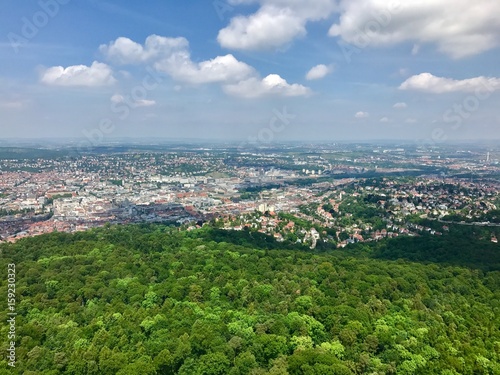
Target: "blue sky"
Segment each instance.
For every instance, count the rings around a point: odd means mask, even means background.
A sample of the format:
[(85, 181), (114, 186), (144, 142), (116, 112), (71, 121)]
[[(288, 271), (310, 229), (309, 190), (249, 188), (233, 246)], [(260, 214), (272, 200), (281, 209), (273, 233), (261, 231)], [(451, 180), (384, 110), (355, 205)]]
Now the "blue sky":
[(304, 140), (342, 140), (401, 139), (431, 144), (447, 140), (500, 139), (500, 114), (498, 110), (500, 95), (499, 49), (500, 41), (500, 3), (489, 0), (411, 0), (390, 2), (378, 0), (283, 0), (149, 1), (51, 0), (29, 1), (4, 0), (0, 6), (0, 138), (69, 137), (86, 138), (93, 144), (116, 137), (147, 137), (269, 141)]

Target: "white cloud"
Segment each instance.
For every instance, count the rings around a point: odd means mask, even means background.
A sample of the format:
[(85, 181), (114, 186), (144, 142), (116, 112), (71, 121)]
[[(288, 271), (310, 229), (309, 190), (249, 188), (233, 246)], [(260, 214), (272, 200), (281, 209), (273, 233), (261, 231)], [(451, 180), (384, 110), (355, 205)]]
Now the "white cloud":
[(500, 45), (500, 2), (491, 0), (477, 0), (472, 3), (468, 0), (399, 0), (394, 2), (379, 0), (338, 0), (339, 4), (334, 0), (228, 0), (230, 5), (256, 4), (260, 6), (256, 12), (247, 16), (240, 15), (232, 18), (228, 26), (219, 31), (218, 40), (222, 47), (246, 50), (257, 50), (274, 49), (287, 45), (296, 38), (307, 34), (306, 23), (327, 19), (336, 11), (340, 16), (339, 21), (330, 28), (329, 35), (338, 36), (348, 43), (361, 48), (368, 46), (383, 46), (406, 42), (413, 43), (412, 53), (416, 55), (424, 44), (434, 44), (442, 52), (454, 58), (460, 58), (481, 53)]
[[(100, 47), (101, 52), (109, 59), (120, 64), (151, 64), (156, 70), (167, 74), (177, 81), (192, 84), (218, 83), (223, 84), (223, 89), (227, 94), (247, 98), (255, 98), (269, 95), (292, 96), (305, 96), (311, 93), (310, 89), (299, 84), (291, 84), (276, 74), (270, 74), (262, 80), (254, 68), (238, 60), (231, 54), (216, 57), (212, 59), (199, 62), (192, 61), (187, 40), (183, 38), (168, 38), (155, 35), (151, 35), (146, 40), (145, 44), (141, 45), (127, 38), (122, 37), (108, 44)], [(114, 95), (111, 99), (115, 103), (127, 100), (122, 95)], [(154, 105), (153, 101), (136, 102), (133, 104), (139, 106)], [(176, 90), (180, 90), (181, 86), (176, 86)]]
[(271, 74), (263, 79), (261, 79), (254, 77), (240, 82), (236, 84), (224, 85), (224, 91), (228, 94), (245, 98), (256, 98), (266, 96), (275, 95), (292, 97), (293, 96), (308, 96), (312, 91), (308, 88), (299, 84), (290, 84), (277, 74)]
[(126, 98), (122, 95), (118, 94), (114, 94), (110, 99), (112, 103), (118, 104), (121, 103), (125, 103), (129, 104), (132, 108), (141, 107), (147, 107), (156, 105), (156, 101), (154, 100), (140, 99), (134, 101), (130, 98)]
[(115, 83), (116, 81), (113, 75), (112, 69), (106, 64), (95, 61), (90, 67), (83, 65), (70, 66), (66, 68), (59, 66), (49, 68), (42, 72), (41, 82), (48, 85), (65, 86), (77, 86), (94, 87), (108, 85)]
[(185, 52), (180, 52), (174, 54), (163, 60), (155, 63), (155, 68), (159, 71), (165, 72), (171, 76), (176, 80), (194, 84), (221, 82), (223, 83), (239, 81), (255, 74), (255, 70), (250, 66), (245, 63), (238, 61), (234, 56), (230, 54), (223, 56), (219, 56), (211, 60), (204, 61), (197, 64), (191, 61), (189, 53)]
[(423, 73), (421, 74), (412, 76), (402, 83), (399, 88), (402, 90), (413, 90), (439, 94), (454, 92), (466, 92), (487, 91), (492, 92), (500, 89), (500, 78), (486, 77), (482, 76), (468, 79), (460, 80), (435, 76), (429, 73)]
[(120, 37), (106, 45), (104, 44), (98, 48), (109, 60), (119, 64), (139, 64), (171, 55), (177, 51), (186, 51), (190, 43), (183, 37), (174, 38), (164, 37), (153, 34), (147, 37), (144, 46), (125, 37)]
[(385, 123), (389, 122), (389, 118), (385, 117), (383, 117), (379, 120), (381, 123)]
[(393, 108), (400, 109), (402, 109), (407, 108), (407, 104), (404, 102), (398, 102), (393, 105)]
[(189, 49), (189, 42), (184, 38), (172, 38), (153, 35), (146, 38), (144, 46), (122, 36), (107, 45), (100, 45), (100, 51), (109, 59), (120, 64), (132, 64), (151, 63), (157, 70), (169, 74), (174, 80), (195, 84), (220, 82), (225, 83), (238, 81), (249, 77), (255, 74), (254, 68), (238, 60), (232, 55), (218, 56), (213, 59), (196, 63), (192, 61)]
[(369, 117), (369, 113), (367, 112), (360, 111), (356, 113), (354, 117), (358, 119), (368, 118)]
[[(477, 54), (491, 49), (500, 45), (500, 2), (489, 0), (477, 0), (473, 2), (469, 0), (407, 0), (393, 3), (380, 0), (342, 0), (340, 6), (342, 10), (339, 23), (332, 26), (329, 32), (330, 36), (339, 36), (348, 43), (361, 48), (369, 46), (391, 45), (404, 42), (413, 42), (417, 45), (432, 43), (436, 45), (440, 51), (454, 58), (460, 58)], [(413, 52), (418, 52), (418, 47), (414, 47)]]
[(280, 9), (273, 7), (264, 7), (255, 14), (248, 17), (244, 16), (239, 16), (232, 19), (229, 26), (219, 31), (217, 39), (221, 46), (227, 48), (245, 50), (263, 50), (277, 48), (290, 42), (296, 37), (306, 35), (306, 29), (302, 20), (287, 9)]
[(413, 118), (407, 118), (405, 121), (405, 123), (412, 124), (417, 123), (417, 119)]
[(320, 64), (310, 69), (306, 75), (306, 79), (308, 80), (312, 80), (321, 79), (333, 71), (333, 66), (327, 66), (323, 64)]
[(245, 50), (258, 50), (275, 49), (288, 44), (298, 37), (306, 36), (306, 25), (307, 21), (314, 21), (327, 18), (336, 7), (335, 0), (311, 0), (307, 1), (299, 0), (260, 0), (256, 1), (234, 0), (229, 3), (235, 5), (253, 3), (259, 3), (261, 7), (257, 12), (248, 16), (237, 16), (231, 19), (230, 24), (219, 32), (217, 39), (221, 46), (227, 48)]

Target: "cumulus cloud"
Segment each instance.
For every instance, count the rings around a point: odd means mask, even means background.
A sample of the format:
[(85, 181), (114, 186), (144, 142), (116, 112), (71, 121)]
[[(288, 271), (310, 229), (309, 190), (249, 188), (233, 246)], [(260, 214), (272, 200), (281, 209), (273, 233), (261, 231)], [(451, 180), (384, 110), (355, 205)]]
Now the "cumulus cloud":
[(238, 60), (232, 55), (218, 56), (213, 59), (196, 63), (192, 61), (189, 49), (189, 42), (184, 38), (172, 38), (155, 35), (150, 35), (142, 45), (124, 37), (119, 38), (106, 45), (100, 45), (100, 51), (111, 61), (122, 64), (130, 64), (151, 63), (158, 71), (166, 73), (176, 80), (194, 84), (221, 82), (225, 83), (237, 81), (247, 78), (255, 73), (252, 67)]
[[(193, 62), (189, 49), (189, 42), (184, 38), (173, 38), (151, 35), (146, 40), (143, 46), (127, 38), (121, 37), (105, 45), (100, 45), (100, 51), (110, 60), (119, 64), (149, 64), (158, 71), (167, 74), (177, 81), (189, 84), (196, 84), (219, 83), (223, 85), (223, 90), (228, 94), (246, 98), (254, 98), (269, 95), (292, 96), (304, 96), (310, 94), (310, 89), (299, 84), (291, 84), (276, 74), (272, 74), (262, 79), (254, 68), (238, 60), (231, 54), (216, 57), (212, 59), (199, 62)], [(114, 95), (111, 100), (118, 103), (127, 99), (120, 95)], [(134, 103), (140, 106), (155, 105), (154, 101), (146, 101)], [(181, 88), (176, 86), (176, 90)]]
[(223, 90), (228, 94), (245, 98), (255, 98), (274, 95), (293, 97), (294, 96), (306, 96), (311, 93), (310, 89), (299, 84), (290, 84), (283, 78), (276, 74), (271, 74), (263, 79), (253, 77), (235, 84), (225, 85)]
[(369, 117), (369, 113), (367, 112), (360, 111), (358, 112), (354, 115), (355, 118), (360, 119), (368, 118)]
[(70, 66), (66, 68), (59, 66), (49, 68), (43, 71), (41, 77), (41, 82), (48, 85), (63, 86), (74, 86), (95, 87), (113, 84), (116, 82), (111, 68), (106, 64), (95, 61), (90, 67), (83, 65)]
[(407, 104), (404, 102), (398, 102), (393, 105), (393, 108), (400, 109), (402, 109), (407, 108)]
[[(436, 45), (440, 51), (454, 58), (461, 58), (477, 54), (491, 49), (500, 45), (500, 17), (500, 2), (488, 0), (477, 0), (473, 2), (466, 0), (407, 0), (395, 3), (376, 0), (342, 0), (340, 5), (341, 9), (341, 15), (338, 23), (334, 24), (329, 31), (329, 35), (341, 38), (348, 43), (363, 48), (369, 45), (373, 46), (388, 45), (404, 42), (412, 42), (417, 46), (430, 43)], [(418, 47), (414, 47), (413, 53), (418, 52)]]
[(232, 18), (228, 26), (219, 31), (218, 41), (222, 47), (245, 50), (259, 50), (274, 49), (287, 45), (296, 38), (307, 34), (306, 23), (327, 19), (335, 13), (339, 14), (339, 21), (330, 27), (329, 35), (342, 38), (346, 42), (361, 48), (368, 46), (383, 46), (406, 42), (413, 43), (412, 54), (417, 54), (424, 44), (433, 44), (442, 52), (454, 58), (461, 58), (481, 53), (500, 45), (500, 2), (489, 0), (477, 0), (472, 3), (468, 0), (409, 0), (393, 2), (378, 0), (341, 0), (337, 2), (332, 0), (228, 0), (229, 5), (258, 4), (259, 8), (256, 12), (247, 16), (238, 15)]
[(141, 99), (135, 100), (135, 101), (130, 98), (127, 98), (122, 95), (118, 94), (115, 94), (110, 98), (111, 102), (116, 104), (125, 103), (129, 104), (132, 108), (139, 107), (148, 107), (156, 105), (156, 101), (154, 100)]
[(417, 119), (413, 118), (407, 118), (405, 121), (405, 123), (412, 124), (417, 123)]
[(412, 76), (402, 83), (399, 88), (402, 90), (411, 90), (420, 91), (438, 94), (454, 92), (475, 92), (479, 90), (492, 92), (500, 89), (500, 78), (487, 77), (481, 76), (473, 78), (461, 80), (457, 80), (449, 78), (439, 77), (433, 75), (429, 73), (423, 73), (421, 74)]
[(217, 39), (221, 46), (226, 48), (246, 50), (263, 50), (277, 48), (290, 42), (295, 38), (306, 34), (305, 26), (303, 21), (288, 9), (279, 9), (275, 7), (265, 7), (255, 14), (248, 17), (244, 16), (239, 16), (232, 19), (229, 26), (219, 31)]
[(164, 37), (156, 35), (151, 35), (146, 38), (144, 46), (125, 37), (120, 37), (106, 45), (104, 44), (98, 48), (109, 60), (119, 64), (137, 64), (146, 62), (167, 56), (169, 56), (178, 51), (184, 51), (189, 47), (189, 43), (186, 38), (180, 37), (176, 38)]
[(254, 69), (245, 63), (238, 61), (234, 56), (230, 54), (223, 56), (219, 56), (213, 59), (197, 63), (191, 61), (189, 53), (184, 51), (172, 55), (165, 59), (158, 62), (154, 65), (157, 70), (167, 73), (175, 79), (179, 81), (196, 84), (220, 82), (224, 83), (238, 81), (247, 78), (255, 73)]
[(293, 0), (289, 1), (281, 0), (259, 0), (255, 1), (241, 0), (233, 0), (228, 3), (233, 5), (259, 3), (260, 7), (257, 12), (248, 16), (237, 16), (231, 19), (230, 24), (219, 32), (217, 39), (221, 46), (227, 48), (245, 50), (262, 50), (279, 48), (291, 42), (296, 38), (307, 34), (305, 25), (309, 21), (314, 21), (327, 18), (336, 8), (335, 0)]
[(306, 79), (309, 80), (315, 80), (324, 78), (327, 75), (333, 71), (333, 67), (331, 65), (329, 66), (322, 64), (320, 64), (310, 69), (306, 75)]

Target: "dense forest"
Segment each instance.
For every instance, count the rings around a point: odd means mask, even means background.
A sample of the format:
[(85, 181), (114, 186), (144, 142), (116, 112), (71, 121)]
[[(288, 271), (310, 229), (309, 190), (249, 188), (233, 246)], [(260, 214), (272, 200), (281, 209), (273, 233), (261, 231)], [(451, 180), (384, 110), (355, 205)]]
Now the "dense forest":
[[(441, 237), (403, 238), (347, 247), (342, 250), (313, 251), (280, 244), (251, 233), (225, 231), (208, 227), (192, 231), (158, 225), (110, 226), (74, 234), (55, 233), (0, 246), (0, 265), (4, 273), (0, 286), (1, 294), (7, 298), (7, 264), (16, 264), (16, 368), (9, 368), (5, 354), (0, 362), (0, 374), (131, 374), (233, 375), (425, 374), (500, 374), (500, 247), (472, 228), (453, 228)], [(7, 349), (8, 323), (1, 326), (1, 346)], [(7, 322), (7, 305), (4, 301), (0, 315), (2, 321)]]

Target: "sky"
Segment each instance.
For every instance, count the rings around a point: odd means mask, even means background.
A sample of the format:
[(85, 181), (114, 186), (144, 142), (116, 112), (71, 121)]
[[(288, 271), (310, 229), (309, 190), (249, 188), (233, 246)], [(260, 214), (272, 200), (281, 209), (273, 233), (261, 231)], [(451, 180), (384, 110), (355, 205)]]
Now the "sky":
[(405, 140), (429, 145), (454, 140), (500, 140), (500, 2), (493, 0), (305, 0), (146, 0), (142, 1), (122, 0), (3, 0), (0, 6), (0, 139), (57, 137), (85, 139), (92, 146), (120, 137), (216, 140), (235, 140), (261, 144), (294, 140), (328, 141)]

